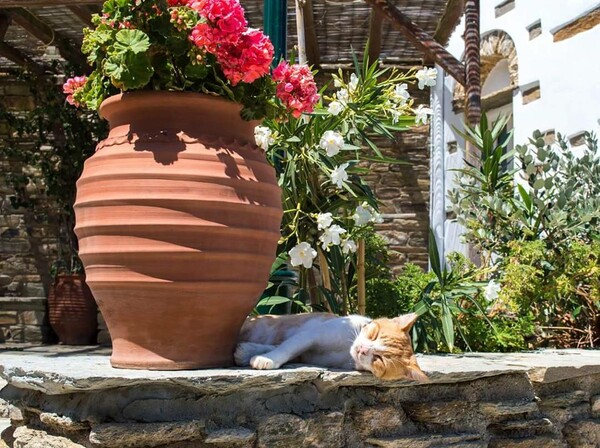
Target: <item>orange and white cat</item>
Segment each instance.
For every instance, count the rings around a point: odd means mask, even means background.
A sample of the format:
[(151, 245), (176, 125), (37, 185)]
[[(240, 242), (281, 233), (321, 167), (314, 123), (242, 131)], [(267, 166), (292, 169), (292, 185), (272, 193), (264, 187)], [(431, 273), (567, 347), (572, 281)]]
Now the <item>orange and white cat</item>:
[(250, 366), (255, 369), (276, 369), (291, 361), (332, 368), (365, 370), (371, 372), (379, 378), (391, 380), (407, 378), (425, 382), (427, 378), (418, 365), (412, 349), (409, 332), (418, 316), (413, 313), (390, 319), (383, 318), (373, 320), (367, 317), (355, 315), (341, 317), (325, 313), (274, 316), (270, 315), (248, 318), (241, 329), (238, 346), (235, 352), (235, 361), (238, 366)]

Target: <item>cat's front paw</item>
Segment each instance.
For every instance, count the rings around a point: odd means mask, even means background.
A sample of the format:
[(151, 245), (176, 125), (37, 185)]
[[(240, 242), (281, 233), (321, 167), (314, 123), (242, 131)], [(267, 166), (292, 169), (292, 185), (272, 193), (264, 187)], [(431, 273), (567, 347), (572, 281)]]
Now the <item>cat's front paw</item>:
[(264, 356), (254, 356), (250, 361), (250, 366), (255, 369), (264, 370), (268, 370), (277, 369), (278, 367), (273, 360)]

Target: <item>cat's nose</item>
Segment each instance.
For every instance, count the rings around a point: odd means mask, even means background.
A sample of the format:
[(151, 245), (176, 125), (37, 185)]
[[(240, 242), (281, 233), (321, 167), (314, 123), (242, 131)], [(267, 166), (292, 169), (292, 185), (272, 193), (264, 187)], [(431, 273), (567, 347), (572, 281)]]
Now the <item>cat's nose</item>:
[(369, 349), (367, 347), (363, 346), (359, 346), (358, 349), (358, 353), (363, 355), (367, 355), (369, 351)]

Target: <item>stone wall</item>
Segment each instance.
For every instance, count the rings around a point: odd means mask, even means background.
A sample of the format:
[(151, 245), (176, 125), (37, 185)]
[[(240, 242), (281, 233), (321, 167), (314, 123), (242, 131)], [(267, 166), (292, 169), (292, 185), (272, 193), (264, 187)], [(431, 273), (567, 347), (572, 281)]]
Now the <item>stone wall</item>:
[[(45, 299), (50, 278), (50, 266), (56, 251), (56, 225), (53, 219), (52, 206), (38, 194), (38, 186), (30, 185), (27, 189), (27, 193), (36, 204), (35, 209), (13, 208), (11, 201), (14, 191), (7, 177), (11, 173), (18, 173), (27, 168), (18, 165), (8, 158), (2, 144), (11, 132), (6, 123), (0, 123), (0, 342), (45, 342), (51, 334), (47, 325), (45, 313)], [(11, 111), (29, 110), (33, 105), (27, 85), (9, 76), (0, 76), (0, 106)], [(23, 150), (32, 150), (30, 145), (23, 143)]]
[[(410, 131), (397, 134), (396, 144), (382, 142), (380, 145), (385, 156), (410, 162), (410, 165), (370, 163), (372, 173), (365, 177), (377, 197), (381, 202), (380, 210), (385, 222), (376, 226), (377, 232), (386, 239), (392, 252), (390, 262), (393, 271), (397, 273), (406, 262), (414, 263), (426, 269), (428, 265), (429, 194), (430, 178), (429, 126), (420, 126)], [(424, 98), (418, 100), (424, 102), (429, 100)]]
[(4, 442), (13, 447), (110, 448), (198, 448), (202, 447), (285, 448), (315, 447), (332, 448), (376, 447), (398, 448), (597, 448), (600, 444), (600, 353), (575, 350), (517, 354), (470, 354), (463, 356), (422, 356), (418, 361), (430, 377), (428, 384), (403, 381), (383, 382), (366, 373), (333, 371), (300, 365), (277, 371), (256, 371), (244, 369), (205, 370), (193, 372), (149, 372), (112, 369), (108, 366), (108, 355), (102, 353), (52, 352), (5, 353), (0, 363), (0, 373), (10, 384), (0, 392), (0, 399), (8, 400), (12, 427), (3, 433)]
[[(371, 173), (363, 177), (381, 203), (380, 209), (385, 223), (376, 226), (378, 233), (384, 237), (391, 252), (390, 265), (394, 273), (398, 273), (406, 262), (412, 262), (426, 269), (428, 265), (428, 245), (430, 185), (430, 126), (426, 125), (413, 128), (409, 131), (396, 134), (396, 141), (393, 143), (381, 138), (375, 140), (384, 155), (388, 157), (409, 162), (409, 165), (375, 163), (367, 162), (360, 165), (371, 168)], [(411, 85), (410, 91), (411, 97), (415, 99), (415, 105), (421, 104), (430, 105), (430, 89), (420, 90)], [(331, 72), (322, 71), (317, 79), (319, 86), (331, 81)]]

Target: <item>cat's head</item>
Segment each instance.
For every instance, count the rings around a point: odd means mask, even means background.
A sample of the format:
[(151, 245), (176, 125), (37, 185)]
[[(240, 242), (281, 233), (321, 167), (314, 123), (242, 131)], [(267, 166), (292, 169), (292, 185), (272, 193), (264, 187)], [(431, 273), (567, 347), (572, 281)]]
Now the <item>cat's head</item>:
[(412, 347), (409, 332), (418, 317), (415, 313), (411, 313), (391, 319), (384, 318), (376, 319), (364, 326), (351, 347), (351, 354), (356, 364), (357, 369), (370, 371), (378, 378), (389, 380), (402, 379), (411, 379), (419, 381), (426, 381), (427, 377), (418, 366)]

